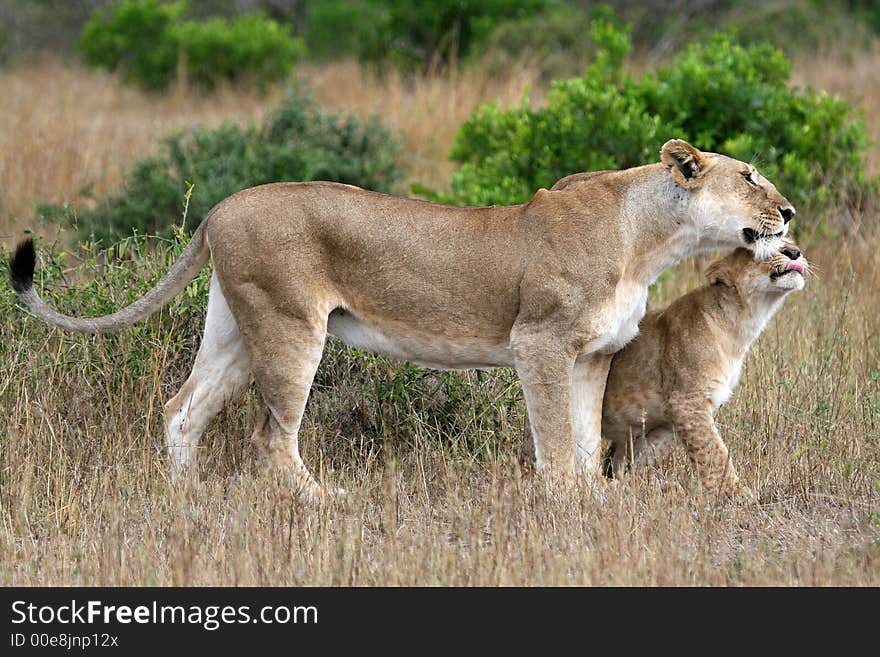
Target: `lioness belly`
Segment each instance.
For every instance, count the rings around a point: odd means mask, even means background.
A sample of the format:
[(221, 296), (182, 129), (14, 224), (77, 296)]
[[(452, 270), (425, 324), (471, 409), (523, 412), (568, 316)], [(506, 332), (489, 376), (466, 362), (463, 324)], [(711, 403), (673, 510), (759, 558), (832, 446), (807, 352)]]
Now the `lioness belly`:
[(490, 369), (513, 365), (513, 355), (508, 346), (493, 344), (479, 336), (449, 337), (440, 332), (432, 333), (407, 329), (403, 326), (378, 322), (369, 324), (347, 310), (336, 309), (328, 317), (328, 333), (338, 338), (350, 346), (412, 362), (422, 366), (437, 369)]

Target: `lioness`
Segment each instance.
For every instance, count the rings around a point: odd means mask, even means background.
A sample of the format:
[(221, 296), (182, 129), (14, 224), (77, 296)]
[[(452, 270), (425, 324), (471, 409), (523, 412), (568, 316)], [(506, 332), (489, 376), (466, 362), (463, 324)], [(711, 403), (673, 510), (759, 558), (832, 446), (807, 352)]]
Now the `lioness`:
[[(653, 463), (668, 454), (676, 436), (682, 440), (704, 486), (711, 492), (747, 500), (755, 498), (751, 490), (741, 484), (712, 416), (729, 398), (739, 379), (742, 365), (751, 344), (758, 337), (790, 292), (803, 289), (807, 263), (795, 244), (789, 241), (779, 254), (764, 262), (754, 262), (752, 253), (741, 248), (712, 263), (705, 273), (709, 283), (680, 297), (666, 308), (648, 313), (641, 322), (639, 337), (613, 356), (604, 397), (602, 415), (602, 438), (611, 442), (613, 471), (617, 476), (629, 466)], [(532, 443), (527, 424), (520, 458), (527, 463), (533, 458)]]
[(35, 254), (29, 241), (19, 246), (11, 262), (12, 284), (34, 314), (63, 329), (88, 332), (116, 331), (148, 316), (181, 291), (211, 256), (214, 262), (204, 337), (190, 377), (166, 406), (167, 447), (175, 473), (191, 462), (200, 434), (225, 401), (237, 395), (253, 374), (266, 407), (252, 437), (270, 463), (289, 467), (309, 496), (322, 492), (300, 459), (297, 435), (315, 371), (328, 333), (351, 345), (437, 368), (490, 368), (512, 365), (521, 379), (536, 440), (538, 469), (567, 477), (578, 469), (597, 472), (602, 400), (610, 357), (633, 337), (645, 309), (648, 287), (665, 268), (698, 251), (742, 246), (763, 258), (779, 248), (795, 209), (753, 166), (721, 155), (705, 153), (678, 139), (663, 144), (660, 163), (630, 169), (568, 176), (522, 205), (503, 207), (452, 207), (369, 192), (352, 186), (322, 182), (268, 184), (238, 192), (216, 205), (196, 230), (181, 257), (151, 291), (125, 309), (100, 318), (78, 319), (59, 314), (39, 299), (32, 282)]

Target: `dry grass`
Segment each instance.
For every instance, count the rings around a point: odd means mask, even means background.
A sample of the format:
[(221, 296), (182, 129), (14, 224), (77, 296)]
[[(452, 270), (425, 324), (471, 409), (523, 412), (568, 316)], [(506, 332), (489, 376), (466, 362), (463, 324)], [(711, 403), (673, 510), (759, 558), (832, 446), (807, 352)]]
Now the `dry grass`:
[[(75, 337), (48, 330), (7, 306), (0, 328), (0, 585), (106, 585), (639, 584), (880, 585), (880, 233), (868, 227), (862, 235), (832, 238), (804, 236), (801, 245), (820, 273), (793, 297), (753, 349), (738, 391), (718, 419), (744, 480), (760, 492), (760, 505), (717, 506), (701, 494), (681, 449), (668, 469), (642, 474), (597, 494), (589, 490), (549, 491), (519, 473), (514, 456), (523, 418), (521, 397), (502, 375), (462, 377), (475, 396), (445, 430), (428, 410), (411, 423), (408, 405), (369, 405), (375, 387), (396, 375), (357, 372), (357, 362), (344, 360), (322, 365), (302, 433), (306, 461), (350, 493), (342, 501), (307, 509), (294, 499), (284, 481), (257, 470), (247, 438), (255, 410), (253, 390), (212, 424), (203, 443), (200, 485), (176, 489), (166, 478), (160, 406), (185, 377), (193, 324), (151, 336)], [(111, 79), (48, 63), (3, 74), (4, 108), (0, 121), (0, 200), (6, 228), (24, 226), (32, 200), (63, 201), (91, 180), (102, 190), (114, 186), (128, 162), (146, 153), (155, 136), (192, 122), (258, 116), (272, 99), (221, 94), (206, 100), (181, 92), (157, 99), (115, 85)], [(482, 100), (517, 101), (528, 72), (497, 82), (461, 72), (408, 85), (398, 79), (370, 80), (348, 64), (307, 71), (322, 104), (378, 113), (404, 134), (414, 162), (413, 179), (442, 185), (450, 169), (445, 159), (455, 126)], [(665, 302), (696, 283), (694, 265), (687, 265), (658, 285), (654, 298)], [(799, 79), (839, 84), (857, 67), (835, 75), (799, 63)], [(862, 90), (874, 132), (878, 115), (866, 87), (833, 87), (849, 94)], [(484, 421), (501, 399), (513, 398), (492, 431)], [(380, 440), (361, 429), (366, 422), (385, 426)], [(137, 349), (149, 351), (145, 359), (126, 358)], [(175, 309), (162, 320), (175, 327)]]
[[(0, 122), (0, 236), (9, 245), (13, 231), (33, 227), (34, 202), (65, 203), (81, 198), (82, 190), (91, 185), (96, 196), (118, 187), (127, 168), (135, 161), (154, 152), (157, 138), (196, 124), (211, 126), (227, 120), (256, 121), (278, 104), (283, 90), (277, 87), (265, 95), (223, 88), (206, 97), (180, 87), (160, 96), (121, 85), (114, 77), (48, 59), (0, 73), (0, 89), (4, 90)], [(410, 179), (440, 188), (447, 186), (452, 167), (447, 157), (456, 129), (480, 103), (495, 99), (505, 106), (520, 101), (524, 88), (534, 84), (538, 73), (528, 68), (517, 68), (515, 73), (502, 79), (490, 78), (486, 72), (470, 69), (430, 75), (408, 82), (392, 71), (380, 80), (350, 62), (303, 68), (299, 74), (325, 108), (351, 110), (363, 116), (378, 114), (389, 127), (404, 138)]]
[(832, 50), (808, 56), (802, 55), (795, 60), (792, 79), (795, 84), (829, 92), (848, 99), (864, 111), (868, 127), (868, 133), (874, 145), (869, 158), (869, 171), (874, 174), (880, 173), (880, 91), (880, 46), (875, 44), (870, 51), (844, 52)]
[(512, 67), (512, 72), (502, 77), (492, 76), (488, 70), (471, 67), (430, 74), (408, 81), (392, 69), (381, 77), (364, 70), (354, 62), (344, 62), (315, 68), (305, 68), (302, 72), (320, 103), (327, 108), (345, 108), (366, 116), (376, 114), (389, 126), (403, 136), (411, 180), (436, 188), (447, 188), (454, 165), (447, 159), (457, 129), (480, 104), (494, 100), (502, 106), (512, 106), (522, 101), (525, 89), (530, 91), (530, 102), (541, 102), (544, 93), (538, 69), (526, 65)]
[(277, 104), (281, 92), (276, 90), (267, 95), (223, 89), (206, 98), (185, 89), (175, 89), (164, 95), (152, 95), (121, 85), (111, 76), (65, 65), (56, 60), (46, 59), (7, 71), (0, 71), (0, 87), (3, 97), (0, 121), (0, 234), (5, 237), (18, 228), (33, 227), (33, 204), (38, 201), (62, 203), (79, 198), (83, 189), (90, 184), (97, 195), (102, 195), (119, 185), (126, 170), (133, 161), (151, 154), (159, 137), (195, 124), (215, 125), (227, 120), (257, 119)]
[[(718, 507), (701, 494), (681, 449), (670, 467), (609, 487), (602, 500), (588, 490), (550, 492), (518, 472), (514, 456), (524, 413), (519, 399), (500, 431), (487, 431), (476, 419), (508, 385), (498, 374), (484, 380), (467, 375), (479, 405), (461, 410), (452, 427), (440, 433), (428, 412), (419, 423), (408, 423), (406, 402), (397, 406), (397, 415), (365, 403), (378, 381), (345, 373), (361, 364), (345, 361), (323, 365), (301, 437), (307, 462), (316, 467), (324, 459), (323, 478), (350, 491), (346, 499), (320, 508), (302, 507), (284, 481), (257, 470), (247, 436), (256, 409), (253, 394), (221, 415), (204, 440), (200, 485), (178, 490), (167, 481), (160, 420), (161, 404), (186, 374), (167, 333), (150, 346), (151, 357), (131, 364), (125, 355), (138, 346), (129, 335), (94, 338), (63, 335), (13, 314), (2, 328), (6, 347), (0, 372), (0, 584), (177, 585), (615, 584), (880, 585), (880, 313), (880, 255), (875, 234), (868, 240), (807, 240), (805, 249), (822, 273), (789, 302), (751, 352), (738, 393), (720, 415), (720, 424), (743, 478), (760, 492), (760, 505)], [(338, 418), (353, 414), (383, 416), (390, 423), (383, 442)], [(682, 277), (666, 280), (660, 296), (671, 297), (686, 287)]]

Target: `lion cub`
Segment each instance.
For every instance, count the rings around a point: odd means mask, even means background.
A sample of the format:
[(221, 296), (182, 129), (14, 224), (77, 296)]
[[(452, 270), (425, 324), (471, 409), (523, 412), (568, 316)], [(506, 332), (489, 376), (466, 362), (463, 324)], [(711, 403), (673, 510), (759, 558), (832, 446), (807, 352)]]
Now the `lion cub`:
[[(789, 243), (768, 261), (755, 263), (753, 253), (741, 248), (711, 264), (706, 272), (709, 283), (677, 299), (665, 309), (645, 314), (638, 337), (613, 356), (603, 402), (602, 438), (612, 443), (612, 471), (619, 476), (630, 465), (653, 464), (668, 453), (675, 435), (682, 439), (705, 487), (712, 492), (753, 500), (754, 494), (740, 482), (712, 416), (728, 400), (738, 381), (746, 352), (791, 291), (803, 289), (807, 263), (794, 243)], [(521, 455), (527, 461), (532, 447), (528, 425)]]

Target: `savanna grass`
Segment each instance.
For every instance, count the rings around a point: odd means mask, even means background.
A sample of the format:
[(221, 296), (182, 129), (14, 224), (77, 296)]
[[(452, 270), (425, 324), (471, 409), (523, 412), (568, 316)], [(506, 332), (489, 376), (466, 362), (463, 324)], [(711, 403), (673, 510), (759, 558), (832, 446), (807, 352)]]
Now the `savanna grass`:
[[(880, 319), (880, 262), (876, 234), (800, 239), (817, 272), (802, 293), (793, 295), (749, 355), (738, 392), (720, 413), (719, 424), (745, 482), (759, 490), (759, 505), (718, 505), (702, 493), (681, 448), (668, 468), (641, 473), (605, 489), (549, 490), (516, 466), (517, 445), (524, 419), (521, 391), (512, 373), (435, 373), (330, 344), (317, 376), (301, 434), (304, 458), (328, 483), (348, 489), (346, 497), (317, 508), (302, 506), (282, 478), (260, 469), (248, 438), (258, 407), (254, 389), (223, 411), (202, 440), (198, 483), (180, 487), (169, 482), (162, 435), (162, 404), (185, 378), (199, 339), (207, 271), (177, 301), (143, 324), (121, 334), (96, 337), (64, 334), (27, 317), (4, 287), (0, 350), (0, 584), (287, 585), (460, 584), (745, 585), (880, 584)], [(64, 310), (98, 314), (131, 300), (161, 272), (180, 247), (180, 243), (130, 244), (121, 260), (86, 257), (84, 266), (67, 272), (62, 255), (44, 252), (37, 285)], [(660, 282), (651, 303), (663, 303), (697, 283), (699, 263), (683, 266)], [(103, 275), (88, 282), (74, 280), (82, 273)]]

